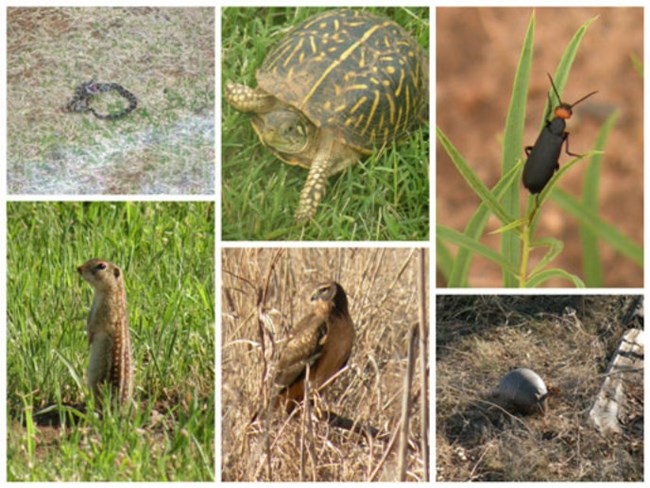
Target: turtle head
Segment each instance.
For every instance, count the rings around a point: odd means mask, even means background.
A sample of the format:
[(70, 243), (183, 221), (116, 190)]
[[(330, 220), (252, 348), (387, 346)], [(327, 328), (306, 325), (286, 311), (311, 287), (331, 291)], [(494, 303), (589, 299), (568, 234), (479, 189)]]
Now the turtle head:
[(304, 115), (294, 110), (284, 108), (261, 114), (256, 114), (252, 121), (253, 126), (263, 143), (273, 149), (281, 153), (294, 155), (306, 151), (312, 141), (313, 141), (316, 128)]

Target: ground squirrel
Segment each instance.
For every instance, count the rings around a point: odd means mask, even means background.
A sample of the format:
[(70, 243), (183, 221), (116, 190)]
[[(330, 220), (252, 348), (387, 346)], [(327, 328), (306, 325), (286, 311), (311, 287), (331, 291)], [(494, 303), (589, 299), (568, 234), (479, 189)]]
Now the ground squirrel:
[(94, 288), (95, 292), (87, 323), (87, 331), (90, 348), (90, 356), (87, 381), (88, 387), (97, 398), (101, 384), (105, 382), (109, 383), (120, 403), (127, 403), (130, 399), (133, 387), (133, 374), (126, 298), (123, 275), (121, 269), (113, 263), (98, 259), (91, 259), (79, 267), (77, 272)]

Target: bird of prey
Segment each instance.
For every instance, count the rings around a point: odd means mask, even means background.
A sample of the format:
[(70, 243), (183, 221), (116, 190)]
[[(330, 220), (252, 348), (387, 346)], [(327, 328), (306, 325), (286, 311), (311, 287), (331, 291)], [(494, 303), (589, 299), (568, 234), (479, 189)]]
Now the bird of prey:
[(345, 366), (350, 356), (355, 336), (354, 325), (349, 313), (346, 294), (341, 285), (332, 280), (317, 286), (311, 295), (312, 311), (298, 323), (280, 355), (276, 368), (275, 382), (280, 391), (275, 401), (275, 406), (282, 406), (289, 414), (304, 397), (304, 387), (307, 363), (310, 370), (310, 390), (317, 390), (330, 378)]

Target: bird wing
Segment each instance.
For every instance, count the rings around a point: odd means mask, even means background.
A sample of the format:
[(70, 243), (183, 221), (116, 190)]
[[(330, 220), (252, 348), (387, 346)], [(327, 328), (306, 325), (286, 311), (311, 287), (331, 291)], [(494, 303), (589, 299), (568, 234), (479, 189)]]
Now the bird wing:
[(310, 314), (303, 318), (296, 327), (294, 333), (285, 346), (280, 355), (277, 365), (275, 382), (278, 386), (285, 387), (289, 386), (301, 377), (305, 370), (307, 364), (312, 365), (320, 355), (327, 338), (328, 323), (325, 319), (314, 314)]

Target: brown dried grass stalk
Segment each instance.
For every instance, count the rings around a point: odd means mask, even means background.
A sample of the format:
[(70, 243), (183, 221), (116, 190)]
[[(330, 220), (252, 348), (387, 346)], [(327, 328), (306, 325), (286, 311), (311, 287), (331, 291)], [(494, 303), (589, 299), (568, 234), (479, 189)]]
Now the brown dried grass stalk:
[[(222, 479), (227, 480), (253, 480), (296, 481), (302, 477), (322, 481), (362, 481), (371, 479), (372, 474), (379, 466), (376, 480), (398, 480), (397, 456), (384, 442), (334, 427), (322, 419), (324, 411), (332, 411), (364, 425), (375, 427), (392, 439), (399, 427), (400, 405), (406, 368), (407, 332), (411, 325), (419, 321), (420, 294), (418, 288), (419, 261), (416, 249), (225, 249), (222, 254)], [(313, 415), (301, 422), (303, 408), (298, 409), (289, 417), (265, 409), (270, 401), (269, 387), (275, 355), (295, 323), (308, 311), (308, 299), (315, 285), (328, 279), (339, 281), (346, 291), (357, 334), (356, 342), (347, 369), (319, 395), (314, 395)], [(405, 461), (407, 481), (425, 480), (421, 448), (421, 410), (413, 407), (408, 424), (409, 449)], [(420, 376), (425, 369), (416, 364), (412, 396), (416, 401), (422, 394)], [(301, 474), (301, 441), (305, 447), (305, 463)], [(251, 419), (258, 411), (260, 415), (251, 424)], [(382, 457), (387, 459), (380, 467)]]

